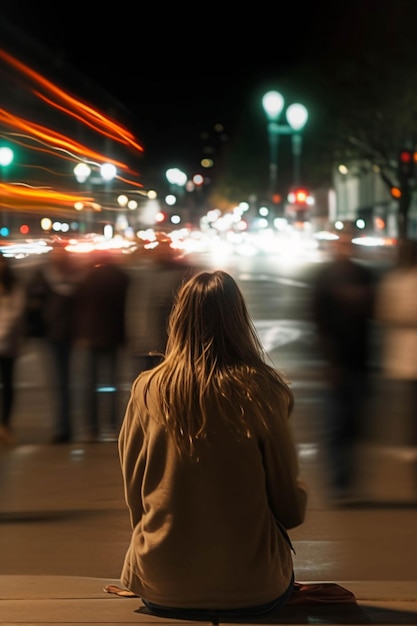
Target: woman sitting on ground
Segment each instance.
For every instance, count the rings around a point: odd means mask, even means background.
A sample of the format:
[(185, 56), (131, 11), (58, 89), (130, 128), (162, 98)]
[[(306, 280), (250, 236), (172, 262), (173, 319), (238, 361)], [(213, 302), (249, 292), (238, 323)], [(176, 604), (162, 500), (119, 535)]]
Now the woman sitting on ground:
[(283, 376), (265, 361), (265, 354), (247, 310), (243, 296), (234, 279), (224, 271), (199, 272), (180, 288), (169, 319), (169, 337), (164, 361), (152, 370), (140, 374), (134, 382), (119, 437), (119, 451), (126, 498), (133, 532), (121, 575), (122, 583), (138, 596), (153, 613), (169, 617), (205, 619), (263, 614), (286, 602), (292, 591), (294, 580), (291, 542), (286, 531), (304, 522), (307, 498), (306, 490), (298, 476), (298, 460), (289, 421), (293, 405), (293, 395)]

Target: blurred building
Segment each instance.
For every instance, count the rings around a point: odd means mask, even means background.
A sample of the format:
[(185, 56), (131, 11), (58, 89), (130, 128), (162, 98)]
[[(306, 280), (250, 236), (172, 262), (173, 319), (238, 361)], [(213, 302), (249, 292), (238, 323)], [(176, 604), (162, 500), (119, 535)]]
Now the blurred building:
[[(364, 222), (364, 231), (371, 233), (379, 233), (392, 237), (397, 237), (398, 233), (397, 219), (398, 213), (398, 200), (393, 198), (387, 185), (382, 179), (378, 169), (369, 162), (353, 162), (346, 165), (342, 164), (335, 168), (333, 178), (334, 195), (329, 208), (329, 220), (332, 224), (338, 219), (353, 222), (361, 218)], [(413, 217), (413, 219), (417, 219), (417, 205)]]
[[(8, 166), (0, 165), (0, 238), (21, 234), (38, 237), (42, 232), (40, 218), (49, 218), (52, 223), (66, 220), (70, 233), (77, 234), (89, 225), (103, 230), (105, 223), (115, 224), (119, 214), (126, 211), (116, 201), (120, 194), (137, 194), (143, 187), (140, 177), (142, 147), (133, 132), (133, 116), (124, 105), (88, 77), (75, 70), (60, 54), (48, 48), (2, 16), (0, 23), (0, 85), (2, 97), (0, 116), (0, 147), (10, 149), (14, 155)], [(80, 164), (88, 166), (90, 172), (83, 180), (75, 178), (74, 167)], [(104, 177), (102, 166), (109, 162), (115, 169), (115, 177)]]

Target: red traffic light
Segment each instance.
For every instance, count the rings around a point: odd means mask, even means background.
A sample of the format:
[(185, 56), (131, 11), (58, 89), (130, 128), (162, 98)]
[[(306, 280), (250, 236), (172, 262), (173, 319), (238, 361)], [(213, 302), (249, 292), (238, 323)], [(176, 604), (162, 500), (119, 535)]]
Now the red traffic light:
[(413, 159), (413, 152), (409, 150), (403, 150), (400, 154), (400, 161), (403, 163), (410, 163)]
[(415, 165), (417, 161), (417, 152), (411, 149), (404, 149), (399, 152), (398, 167), (398, 175), (404, 179), (414, 178), (415, 174)]
[(304, 188), (299, 188), (290, 192), (288, 196), (288, 200), (291, 204), (306, 205), (311, 204), (311, 197), (308, 191)]

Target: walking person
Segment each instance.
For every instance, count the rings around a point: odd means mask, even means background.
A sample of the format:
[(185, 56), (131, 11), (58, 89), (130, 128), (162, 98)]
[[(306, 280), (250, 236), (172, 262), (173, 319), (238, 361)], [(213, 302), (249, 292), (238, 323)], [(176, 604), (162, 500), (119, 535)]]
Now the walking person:
[(119, 451), (126, 501), (130, 514), (132, 533), (121, 576), (124, 586), (141, 598), (152, 613), (177, 619), (205, 619), (248, 618), (264, 614), (285, 603), (293, 590), (294, 578), (291, 542), (287, 531), (301, 524), (305, 516), (307, 492), (299, 477), (298, 461), (289, 418), (293, 407), (294, 396), (283, 376), (267, 362), (239, 287), (230, 275), (223, 271), (203, 272), (190, 278), (178, 291), (169, 319), (167, 348), (164, 361), (153, 369), (139, 374), (133, 385), (119, 437)]
[(176, 293), (181, 284), (198, 271), (196, 266), (188, 262), (181, 252), (171, 247), (172, 242), (168, 237), (164, 238), (160, 237), (156, 248), (151, 252), (146, 269), (136, 287), (141, 304), (140, 310), (132, 307), (129, 312), (131, 332), (133, 338), (134, 362), (134, 368), (135, 376), (143, 370), (150, 369), (159, 363), (164, 357), (167, 341), (167, 324)]
[(375, 434), (379, 439), (392, 446), (403, 445), (405, 457), (410, 457), (410, 463), (413, 467), (415, 496), (417, 493), (417, 240), (405, 240), (398, 244), (398, 263), (384, 274), (378, 286), (375, 316), (380, 329), (382, 350), (381, 403), (386, 415), (395, 414), (395, 421), (381, 419)]
[(31, 320), (31, 326), (28, 330), (28, 334), (42, 338), (46, 341), (51, 359), (51, 367), (50, 371), (54, 395), (54, 414), (53, 435), (51, 440), (52, 444), (63, 444), (71, 442), (73, 435), (73, 393), (71, 377), (71, 368), (74, 343), (74, 336), (75, 292), (80, 276), (70, 254), (60, 244), (53, 248), (47, 261), (35, 270), (27, 285), (26, 297), (27, 319)]
[(119, 424), (119, 367), (121, 360), (121, 352), (127, 343), (126, 320), (126, 311), (130, 279), (127, 273), (109, 251), (93, 253), (91, 266), (80, 283), (77, 293), (77, 318), (76, 327), (77, 343), (85, 352), (87, 362), (84, 410), (86, 431), (85, 441), (94, 442), (99, 440), (105, 425), (101, 414), (104, 403), (99, 401), (103, 391), (107, 391), (105, 407), (108, 413), (108, 421), (109, 437), (116, 438)]
[(20, 283), (9, 261), (4, 255), (0, 254), (0, 368), (1, 386), (0, 443), (11, 445), (15, 442), (12, 426), (12, 416), (15, 403), (15, 365), (23, 340), (25, 296), (24, 288)]
[(374, 314), (375, 281), (371, 271), (353, 258), (354, 245), (351, 231), (341, 233), (334, 249), (332, 259), (321, 268), (314, 279), (312, 301), (312, 317), (317, 330), (318, 348), (325, 362), (327, 385), (324, 407), (325, 474), (328, 480), (328, 494), (334, 504), (345, 504), (357, 497), (357, 451), (363, 430), (370, 393), (371, 357), (371, 325)]

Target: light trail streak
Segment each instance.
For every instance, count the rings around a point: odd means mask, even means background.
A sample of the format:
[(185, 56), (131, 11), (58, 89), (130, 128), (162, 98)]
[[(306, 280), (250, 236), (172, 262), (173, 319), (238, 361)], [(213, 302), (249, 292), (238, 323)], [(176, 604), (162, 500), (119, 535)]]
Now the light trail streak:
[(127, 144), (142, 154), (144, 148), (135, 140), (134, 136), (129, 130), (85, 103), (75, 98), (35, 71), (5, 51), (0, 49), (0, 58), (12, 67), (45, 89), (67, 105), (74, 110), (69, 110), (49, 99), (44, 95), (35, 89), (31, 90), (34, 95), (61, 111), (102, 133), (123, 144)]
[[(81, 200), (85, 203), (95, 201), (92, 197), (81, 196), (73, 193), (58, 191), (48, 188), (35, 188), (31, 186), (0, 183), (0, 204), (5, 207), (12, 208), (35, 208), (34, 205), (42, 204), (43, 209), (46, 204), (52, 204), (55, 209), (59, 205), (73, 208), (75, 203)], [(37, 205), (35, 210), (40, 210)]]
[[(134, 179), (140, 175), (120, 159), (111, 158), (75, 139), (38, 121), (28, 119), (12, 112), (3, 106), (0, 110), (0, 137), (21, 147), (21, 154), (25, 154), (26, 149), (38, 154), (29, 157), (30, 163), (19, 162), (19, 167), (39, 170), (52, 176), (63, 177), (74, 183), (73, 170), (63, 172), (53, 164), (56, 159), (77, 163), (86, 162), (96, 171), (105, 163), (112, 163), (116, 169), (116, 179), (131, 187), (143, 189), (143, 184)], [(142, 153), (144, 150), (129, 130), (98, 110), (70, 94), (5, 51), (0, 49), (0, 62), (4, 62), (16, 73), (29, 81), (29, 86), (25, 80), (26, 87), (45, 107), (51, 118), (51, 109), (76, 122), (108, 140), (114, 141), (131, 151)], [(56, 190), (53, 185), (35, 185), (32, 173), (30, 184), (25, 177), (23, 182), (0, 182), (0, 209), (15, 212), (50, 212), (71, 215), (77, 202), (92, 206), (96, 199), (91, 196), (92, 190), (76, 193), (60, 189)], [(27, 107), (31, 112), (39, 110), (35, 107)], [(52, 157), (52, 161), (48, 162), (47, 157)]]
[[(8, 135), (0, 134), (0, 137), (7, 138), (13, 137), (15, 143), (23, 147), (27, 147), (38, 152), (50, 155), (54, 157), (57, 156), (55, 152), (59, 151), (59, 157), (76, 163), (80, 162), (79, 157), (69, 151), (62, 148), (49, 148), (47, 143), (33, 136), (15, 133), (11, 133)], [(24, 167), (42, 169), (54, 175), (69, 177), (70, 173), (63, 173), (56, 170), (49, 169), (41, 165), (25, 164), (21, 163)], [(116, 174), (116, 179), (117, 179), (128, 184), (142, 189), (144, 184), (125, 178), (118, 174)], [(84, 159), (82, 161), (98, 168), (100, 167), (100, 163), (90, 160)], [(21, 139), (25, 139), (31, 142), (39, 142), (42, 147), (29, 144)], [(128, 173), (135, 175), (138, 175), (133, 171), (128, 168)], [(110, 160), (108, 162), (118, 163)], [(19, 136), (19, 140), (15, 139)]]
[(68, 152), (75, 154), (82, 158), (85, 157), (96, 160), (105, 160), (122, 169), (128, 169), (127, 165), (119, 161), (111, 159), (104, 159), (100, 153), (96, 152), (64, 135), (53, 130), (36, 123), (26, 120), (4, 110), (0, 108), (0, 121), (20, 130), (29, 133), (29, 135), (44, 141), (48, 145), (52, 144), (56, 150), (64, 149)]
[[(44, 199), (49, 197), (60, 201), (71, 202), (73, 203), (80, 200), (80, 195), (72, 193), (58, 192), (49, 188), (36, 188), (29, 186), (15, 185), (0, 183), (0, 193), (2, 197), (8, 197), (15, 198), (31, 196), (35, 198)], [(82, 197), (86, 200), (92, 201), (94, 199)]]

